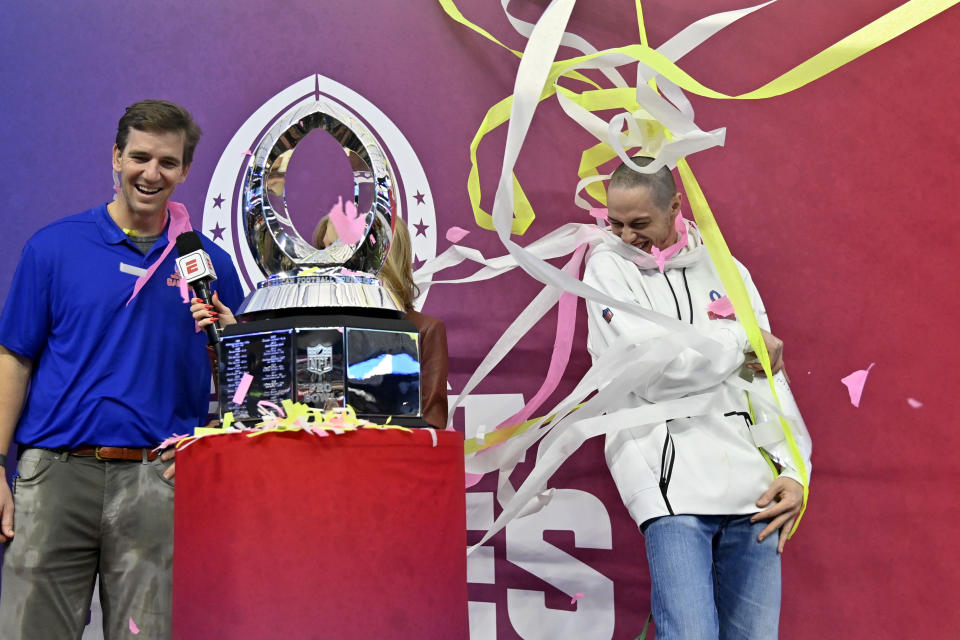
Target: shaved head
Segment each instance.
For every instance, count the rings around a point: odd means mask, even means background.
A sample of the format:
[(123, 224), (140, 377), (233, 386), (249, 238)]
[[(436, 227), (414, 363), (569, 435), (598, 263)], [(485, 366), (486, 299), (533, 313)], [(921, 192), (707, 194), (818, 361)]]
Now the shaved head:
[[(644, 186), (650, 190), (655, 205), (664, 210), (668, 208), (674, 196), (677, 192), (675, 183), (671, 170), (665, 166), (653, 173), (638, 173), (622, 162), (613, 173), (610, 179), (608, 189), (618, 188), (623, 189), (631, 189)], [(630, 159), (639, 166), (646, 166), (654, 160), (646, 156), (638, 156)]]

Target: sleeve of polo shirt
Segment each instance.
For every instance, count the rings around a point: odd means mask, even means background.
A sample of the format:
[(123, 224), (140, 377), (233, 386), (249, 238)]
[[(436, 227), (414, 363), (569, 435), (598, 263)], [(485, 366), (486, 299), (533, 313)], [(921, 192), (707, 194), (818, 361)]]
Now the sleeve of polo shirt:
[(0, 321), (0, 343), (9, 350), (27, 358), (34, 359), (41, 353), (46, 344), (51, 324), (50, 287), (51, 268), (45, 262), (40, 251), (29, 241), (24, 249), (14, 275)]

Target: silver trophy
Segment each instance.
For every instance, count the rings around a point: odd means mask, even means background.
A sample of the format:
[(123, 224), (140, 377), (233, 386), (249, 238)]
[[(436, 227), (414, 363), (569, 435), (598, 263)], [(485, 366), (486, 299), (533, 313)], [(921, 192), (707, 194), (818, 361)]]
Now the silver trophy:
[[(390, 416), (392, 423), (426, 427), (420, 416), (419, 336), (415, 327), (405, 319), (397, 301), (376, 277), (386, 258), (391, 241), (396, 201), (393, 174), (385, 153), (363, 122), (332, 101), (314, 100), (295, 109), (278, 120), (263, 135), (253, 154), (242, 184), (245, 233), (251, 251), (267, 278), (252, 291), (236, 312), (239, 323), (226, 328), (222, 334), (219, 376), (220, 413), (232, 412), (237, 420), (257, 419), (263, 412), (264, 402), (278, 405), (287, 398), (322, 409), (351, 405), (360, 417), (381, 422)], [(352, 229), (363, 232), (352, 245), (339, 240), (330, 245), (317, 247), (303, 239), (293, 223), (287, 200), (287, 174), (297, 146), (308, 135), (330, 135), (339, 143), (353, 172), (353, 203), (345, 208), (355, 212)], [(245, 375), (254, 377), (244, 399), (238, 403), (232, 400)]]

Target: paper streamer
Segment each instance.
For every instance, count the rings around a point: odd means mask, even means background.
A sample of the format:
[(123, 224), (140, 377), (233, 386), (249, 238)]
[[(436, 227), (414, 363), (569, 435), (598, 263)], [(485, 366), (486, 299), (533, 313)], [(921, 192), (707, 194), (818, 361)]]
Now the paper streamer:
[[(511, 254), (523, 268), (543, 282), (563, 286), (569, 285), (576, 289), (585, 290), (588, 299), (597, 299), (597, 292), (579, 283), (571, 283), (551, 272), (549, 265), (544, 265), (541, 260), (532, 259), (509, 240), (504, 223), (504, 217), (508, 223), (514, 209), (521, 215), (524, 209), (523, 200), (517, 206), (510, 202), (522, 198), (522, 190), (518, 190), (515, 178), (513, 178), (512, 167), (529, 123), (529, 117), (536, 105), (536, 94), (527, 83), (528, 79), (524, 73), (524, 66), (527, 62), (526, 57), (522, 62), (515, 89), (516, 102), (509, 104), (511, 111), (510, 117), (505, 119), (503, 112), (508, 102), (501, 101), (496, 107), (500, 109), (499, 117), (503, 117), (503, 121), (510, 120), (511, 126), (508, 132), (507, 152), (494, 206), (493, 223), (501, 239)], [(556, 34), (557, 25), (562, 29), (569, 14), (569, 3), (553, 3), (532, 33), (535, 37), (542, 25), (548, 25), (543, 32), (550, 34), (544, 37), (552, 41)], [(519, 112), (525, 117), (518, 128), (514, 127)], [(534, 37), (532, 37), (527, 49), (534, 49)], [(630, 130), (637, 130), (628, 121), (624, 120)], [(476, 144), (471, 144), (471, 154), (475, 151)], [(527, 89), (526, 94), (519, 91), (521, 87)], [(516, 223), (509, 226), (515, 231)], [(498, 207), (498, 202), (506, 205)], [(526, 75), (536, 76), (535, 72)]]
[(171, 201), (167, 203), (169, 215), (167, 238), (168, 242), (160, 256), (147, 270), (146, 274), (137, 279), (132, 293), (125, 305), (130, 304), (157, 270), (175, 246), (177, 236), (192, 229), (188, 212), (185, 206), (180, 203)]
[[(692, 125), (692, 109), (679, 88), (714, 97), (757, 98), (775, 96), (803, 85), (952, 5), (956, 2), (926, 3), (911, 1), (867, 27), (759, 90), (733, 97), (710, 92), (683, 73), (666, 56), (676, 59), (692, 48), (691, 43), (709, 36), (752, 9), (710, 17), (718, 26), (710, 27), (705, 19), (688, 28), (668, 44), (675, 44), (675, 50), (665, 50), (659, 57), (646, 46), (641, 12), (637, 11), (642, 45), (620, 48), (604, 61), (604, 52), (552, 64), (541, 86), (528, 86), (538, 73), (528, 70), (542, 68), (543, 53), (555, 54), (573, 3), (552, 2), (530, 34), (527, 51), (537, 54), (538, 61), (527, 63), (528, 52), (521, 61), (514, 96), (499, 102), (488, 113), (471, 145), (471, 172), (467, 186), (479, 225), (495, 229), (516, 262), (540, 281), (566, 284), (538, 260), (531, 260), (505, 236), (508, 221), (512, 232), (521, 234), (532, 221), (533, 212), (512, 170), (537, 101), (555, 93), (567, 113), (599, 110), (601, 101), (606, 101), (605, 109), (625, 104), (640, 115), (640, 121), (618, 114), (608, 123), (609, 148), (602, 142), (587, 152), (602, 160), (591, 165), (585, 155), (581, 162), (581, 172), (589, 174), (600, 164), (618, 155), (630, 164), (623, 145), (638, 139), (646, 150), (656, 146), (657, 161), (639, 170), (649, 172), (676, 162), (688, 191), (699, 188), (683, 156), (723, 142), (723, 130), (706, 133)], [(727, 282), (733, 276), (744, 289), (719, 230), (704, 224), (701, 217), (712, 223), (712, 216), (700, 193), (701, 202), (694, 212), (713, 257), (739, 317), (750, 315), (745, 328), (765, 370), (770, 365), (745, 291), (731, 292)], [(622, 61), (624, 56), (640, 61), (635, 98), (620, 88), (590, 95), (560, 91), (555, 81), (562, 76), (570, 77), (575, 67), (599, 68)], [(501, 177), (490, 222), (479, 208), (479, 180), (476, 168), (476, 149), (484, 134), (509, 120), (511, 124)], [(439, 0), (446, 10), (456, 19), (492, 39), (490, 35), (466, 21), (457, 10), (453, 16), (450, 0)], [(642, 81), (655, 85), (658, 78), (673, 105), (658, 97)], [(795, 440), (784, 422), (784, 432), (794, 458), (799, 457)], [(653, 122), (666, 121), (671, 142), (666, 142), (667, 134)], [(591, 121), (587, 130), (601, 132), (596, 120)], [(804, 479), (806, 504), (807, 476), (800, 460), (800, 472)], [(627, 124), (627, 139), (622, 144), (620, 129)], [(774, 400), (777, 396), (772, 377), (768, 375)], [(688, 42), (681, 47), (681, 35)], [(519, 115), (520, 126), (513, 126)], [(644, 114), (655, 114), (644, 120)]]

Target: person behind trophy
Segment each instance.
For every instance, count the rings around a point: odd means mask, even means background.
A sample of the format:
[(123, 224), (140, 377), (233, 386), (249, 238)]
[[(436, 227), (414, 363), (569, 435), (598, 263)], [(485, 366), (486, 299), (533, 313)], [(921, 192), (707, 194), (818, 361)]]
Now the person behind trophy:
[[(421, 414), (425, 422), (432, 427), (442, 429), (446, 427), (448, 412), (447, 389), (448, 353), (445, 327), (441, 320), (414, 310), (413, 302), (420, 292), (413, 280), (411, 239), (404, 220), (397, 219), (394, 234), (386, 260), (379, 274), (381, 280), (409, 321), (417, 328), (420, 336)], [(221, 326), (235, 324), (236, 320), (231, 310), (220, 302), (215, 294), (211, 305), (206, 305), (199, 299), (194, 299), (190, 310), (201, 329), (211, 323), (219, 320)], [(340, 242), (334, 227), (325, 216), (318, 224), (312, 236), (314, 246), (318, 248), (329, 247)]]

